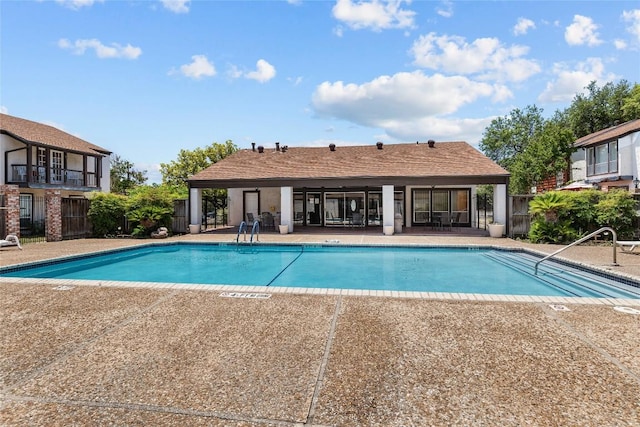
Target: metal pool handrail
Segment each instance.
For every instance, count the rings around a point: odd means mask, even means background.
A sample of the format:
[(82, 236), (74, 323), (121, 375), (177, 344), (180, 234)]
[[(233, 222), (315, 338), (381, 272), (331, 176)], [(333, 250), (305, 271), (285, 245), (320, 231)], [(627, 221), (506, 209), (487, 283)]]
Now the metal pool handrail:
[(535, 263), (534, 274), (537, 275), (538, 269), (539, 264), (548, 259), (560, 253), (569, 248), (585, 241), (605, 231), (611, 232), (613, 237), (613, 261), (612, 265), (616, 266), (620, 264), (617, 263), (617, 236), (616, 231), (609, 227), (603, 227), (598, 230), (552, 253), (546, 256), (540, 260)]
[(259, 241), (260, 224), (259, 221), (255, 220), (252, 227), (250, 239), (250, 243), (252, 244), (253, 243), (253, 239), (254, 233), (256, 236), (256, 241)]
[(244, 240), (246, 241), (247, 224), (245, 221), (241, 221), (238, 231), (236, 239), (236, 243), (240, 242), (239, 241), (239, 237), (243, 230), (244, 230)]

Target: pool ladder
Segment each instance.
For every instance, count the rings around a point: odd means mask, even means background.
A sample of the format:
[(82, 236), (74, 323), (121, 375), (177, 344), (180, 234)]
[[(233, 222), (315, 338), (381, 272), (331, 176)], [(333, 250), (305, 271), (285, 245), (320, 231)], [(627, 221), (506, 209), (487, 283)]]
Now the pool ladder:
[(537, 275), (538, 269), (539, 264), (548, 259), (551, 258), (569, 248), (585, 241), (601, 233), (606, 231), (611, 232), (613, 239), (613, 259), (612, 266), (618, 266), (617, 259), (617, 235), (615, 231), (610, 227), (603, 227), (598, 230), (589, 234), (578, 240), (548, 255), (543, 258), (535, 263), (534, 271), (534, 275)]
[[(246, 236), (248, 229), (248, 224), (243, 220), (240, 224), (236, 238), (236, 244), (240, 243), (239, 242), (239, 238), (241, 233), (243, 233), (243, 239), (246, 243)], [(250, 238), (250, 243), (253, 243), (253, 238), (255, 234), (256, 237), (256, 241), (259, 241), (259, 232), (260, 226), (257, 220), (253, 222)]]

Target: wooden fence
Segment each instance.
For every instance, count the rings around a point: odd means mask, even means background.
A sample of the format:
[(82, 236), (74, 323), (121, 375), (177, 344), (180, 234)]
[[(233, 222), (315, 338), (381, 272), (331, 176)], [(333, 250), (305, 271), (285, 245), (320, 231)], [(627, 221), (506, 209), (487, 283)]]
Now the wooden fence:
[(92, 235), (91, 225), (87, 215), (90, 204), (90, 200), (81, 198), (63, 198), (61, 202), (62, 220), (62, 238), (65, 240), (77, 239), (89, 237)]

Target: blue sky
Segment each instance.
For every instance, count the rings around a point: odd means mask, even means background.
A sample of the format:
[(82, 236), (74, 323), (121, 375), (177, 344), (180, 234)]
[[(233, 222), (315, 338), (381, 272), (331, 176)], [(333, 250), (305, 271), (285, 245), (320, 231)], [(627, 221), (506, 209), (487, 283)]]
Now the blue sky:
[(230, 139), (242, 149), (254, 142), (272, 148), (276, 141), (288, 146), (315, 146), (409, 142), (430, 139), (441, 141), (464, 140), (477, 147), (486, 126), (496, 117), (534, 103), (550, 114), (569, 105), (574, 96), (594, 79), (600, 85), (625, 79), (632, 84), (640, 81), (640, 8), (637, 1), (352, 1), (306, 1), (104, 0), (0, 1), (0, 110), (5, 113), (52, 125), (110, 150), (147, 171), (151, 182), (159, 182), (158, 163), (174, 160), (181, 148), (191, 149)]

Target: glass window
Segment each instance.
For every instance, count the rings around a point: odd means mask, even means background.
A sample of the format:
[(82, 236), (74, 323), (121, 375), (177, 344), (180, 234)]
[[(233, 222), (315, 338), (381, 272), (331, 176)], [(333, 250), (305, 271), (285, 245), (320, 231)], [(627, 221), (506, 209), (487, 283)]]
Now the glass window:
[(618, 171), (618, 145), (617, 141), (609, 143), (587, 148), (586, 154), (587, 166), (587, 176), (610, 173), (614, 173)]
[(304, 193), (294, 193), (294, 224), (302, 225), (304, 222)]
[(613, 143), (609, 143), (609, 172), (617, 172), (618, 170), (618, 157), (617, 142), (611, 142)]
[(382, 225), (382, 218), (383, 214), (382, 207), (382, 194), (379, 192), (368, 192), (368, 202), (367, 223), (370, 225)]
[(452, 205), (451, 209), (452, 217), (452, 221), (455, 223), (466, 223), (470, 222), (469, 217), (469, 197), (470, 195), (469, 190), (451, 190), (451, 201)]
[(63, 183), (63, 153), (59, 151), (51, 151), (51, 160), (52, 174), (51, 178), (54, 183)]
[(417, 190), (419, 189), (413, 191), (413, 223), (426, 223), (430, 221), (430, 190)]
[(321, 193), (306, 193), (306, 205), (307, 225), (321, 225)]

